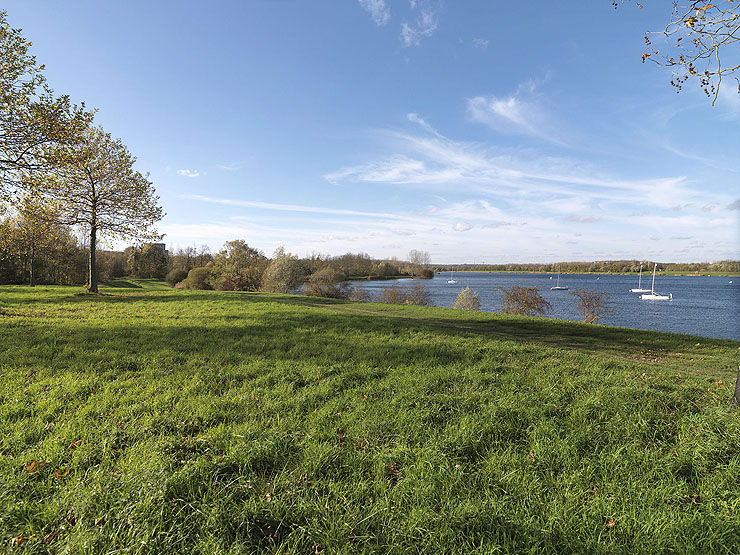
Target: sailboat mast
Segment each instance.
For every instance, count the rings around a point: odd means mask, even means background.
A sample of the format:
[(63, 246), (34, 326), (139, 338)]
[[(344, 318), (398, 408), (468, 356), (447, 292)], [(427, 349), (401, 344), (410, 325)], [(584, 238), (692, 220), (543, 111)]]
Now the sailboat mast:
[(654, 288), (655, 272), (657, 268), (657, 262), (654, 267), (654, 270), (652, 280), (651, 292), (654, 293)]

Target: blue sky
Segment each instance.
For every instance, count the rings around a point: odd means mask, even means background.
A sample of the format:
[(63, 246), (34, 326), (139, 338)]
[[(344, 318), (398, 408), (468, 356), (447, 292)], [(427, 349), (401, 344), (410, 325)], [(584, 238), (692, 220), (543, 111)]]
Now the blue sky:
[(207, 244), (216, 252), (226, 240), (242, 239), (270, 255), (280, 244), (295, 254), (365, 252), (375, 257), (405, 257), (410, 249), (427, 250), (437, 263), (633, 259), (704, 261), (740, 258), (740, 97), (732, 84), (724, 88), (715, 106), (693, 85), (677, 95), (670, 85), (670, 71), (641, 61), (644, 31), (661, 29), (670, 17), (670, 2), (645, 0), (643, 10), (628, 2), (615, 11), (607, 0), (524, 3), (475, 0), (271, 0), (204, 2), (165, 0), (128, 2), (5, 0), (10, 25), (22, 28), (55, 91), (99, 110), (95, 121), (126, 144), (138, 159), (137, 168), (151, 175), (167, 215), (158, 227), (170, 247)]

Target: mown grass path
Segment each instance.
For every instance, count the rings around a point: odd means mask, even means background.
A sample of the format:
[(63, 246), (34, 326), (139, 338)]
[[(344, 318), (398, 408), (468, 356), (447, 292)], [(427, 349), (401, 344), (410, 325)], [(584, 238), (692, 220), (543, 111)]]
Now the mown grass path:
[(729, 409), (740, 352), (739, 342), (444, 309), (363, 304), (281, 295), (175, 291), (159, 283), (123, 281), (93, 297), (68, 287), (0, 287), (0, 518), (0, 552), (166, 553), (740, 553), (740, 412)]

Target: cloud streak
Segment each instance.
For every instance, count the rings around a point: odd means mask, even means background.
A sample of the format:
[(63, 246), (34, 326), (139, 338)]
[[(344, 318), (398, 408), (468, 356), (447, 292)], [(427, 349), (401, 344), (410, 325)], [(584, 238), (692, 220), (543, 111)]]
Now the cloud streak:
[(422, 9), (420, 15), (414, 23), (410, 24), (406, 22), (402, 23), (400, 38), (404, 47), (419, 46), (423, 38), (431, 37), (438, 28), (438, 20), (434, 11), (427, 9)]
[(181, 176), (191, 178), (195, 178), (200, 177), (201, 174), (196, 170), (183, 169), (179, 169), (178, 171), (177, 169), (177, 174)]
[(357, 0), (362, 8), (369, 13), (376, 25), (381, 26), (386, 25), (390, 20), (391, 16), (390, 9), (386, 4), (384, 0)]

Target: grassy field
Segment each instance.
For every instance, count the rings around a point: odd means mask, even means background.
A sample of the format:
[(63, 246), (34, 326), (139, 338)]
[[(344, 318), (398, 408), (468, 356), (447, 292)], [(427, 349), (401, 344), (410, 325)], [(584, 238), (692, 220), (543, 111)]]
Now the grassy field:
[(740, 412), (729, 407), (740, 355), (739, 342), (447, 309), (367, 304), (268, 294), (175, 291), (157, 282), (119, 281), (93, 297), (69, 287), (0, 287), (0, 500), (0, 553), (677, 553), (740, 553)]

